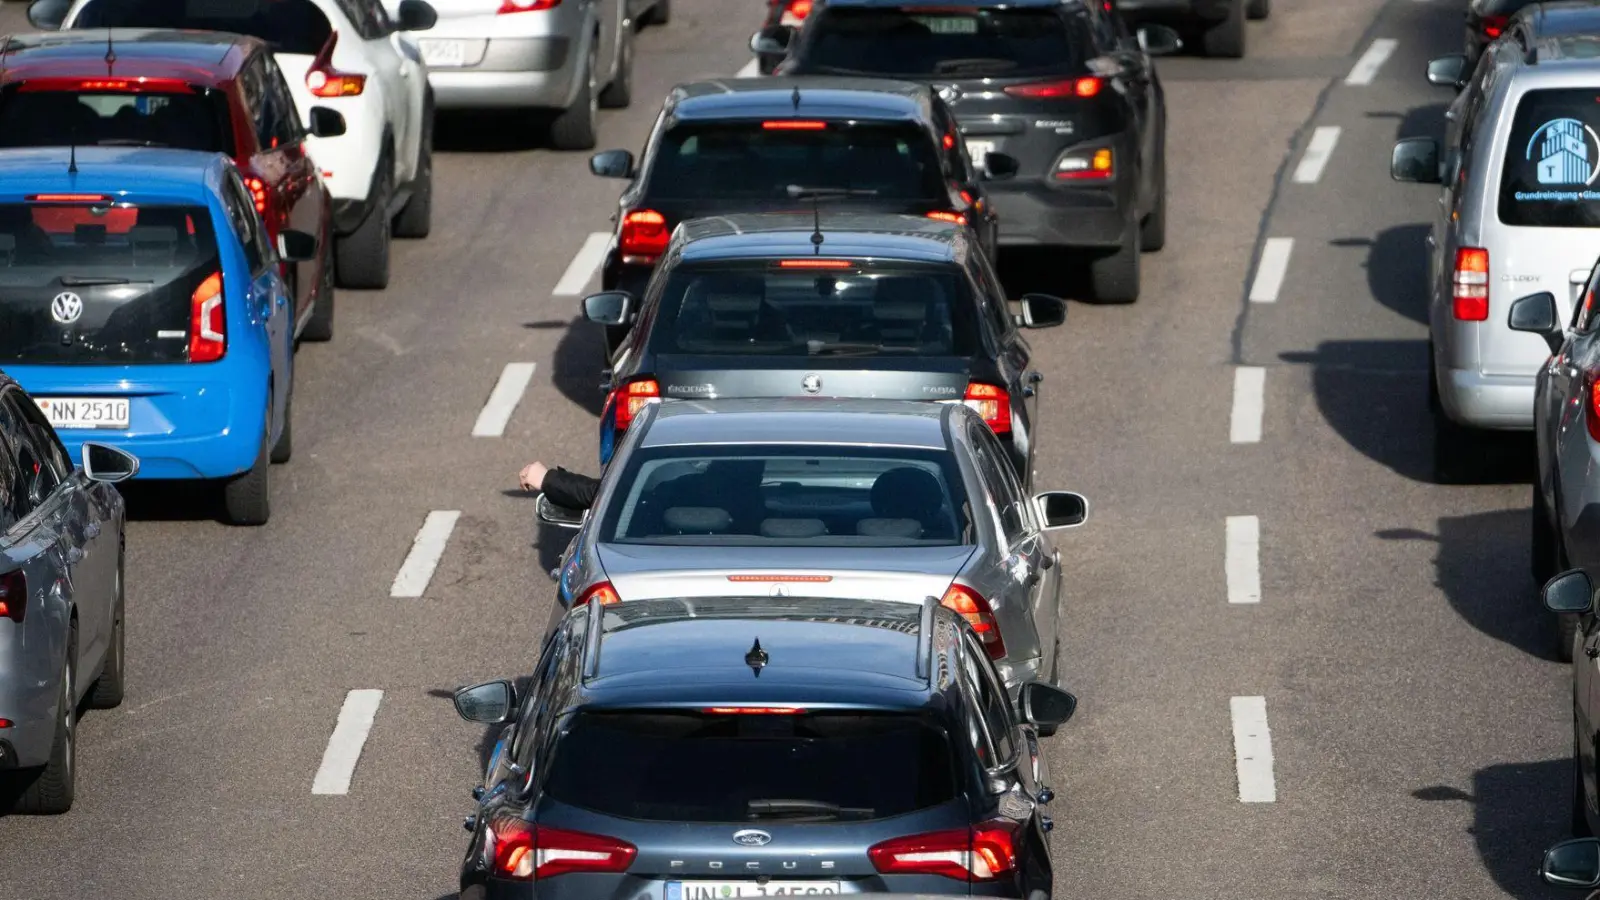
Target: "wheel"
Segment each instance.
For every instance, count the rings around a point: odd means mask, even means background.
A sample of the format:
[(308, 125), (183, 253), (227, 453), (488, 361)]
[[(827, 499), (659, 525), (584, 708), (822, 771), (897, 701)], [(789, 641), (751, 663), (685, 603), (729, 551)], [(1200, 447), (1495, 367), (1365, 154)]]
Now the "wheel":
[(270, 416), (267, 424), (264, 428), (256, 459), (249, 470), (228, 480), (223, 487), (224, 514), (230, 524), (246, 526), (264, 525), (270, 517), (270, 460), (271, 452), (268, 442), (270, 431)]
[(616, 73), (612, 81), (598, 96), (598, 107), (613, 109), (626, 108), (631, 102), (631, 82), (634, 52), (632, 30), (624, 29), (620, 38), (619, 55)]
[(1094, 300), (1101, 303), (1132, 303), (1137, 300), (1140, 288), (1140, 257), (1141, 253), (1140, 228), (1130, 228), (1122, 246), (1113, 253), (1095, 258), (1090, 264), (1091, 294)]
[(124, 699), (126, 678), (125, 671), (125, 604), (123, 575), (124, 565), (120, 555), (115, 577), (112, 632), (102, 669), (91, 689), (88, 699), (89, 706), (96, 709), (112, 709), (120, 705)]
[(1583, 777), (1579, 738), (1577, 731), (1577, 722), (1574, 718), (1573, 729), (1571, 817), (1570, 829), (1573, 837), (1590, 837), (1593, 833), (1587, 815), (1588, 802)]
[(331, 240), (325, 240), (321, 269), (320, 286), (314, 299), (311, 315), (301, 333), (301, 341), (324, 342), (332, 338), (335, 307), (335, 267)]
[(571, 106), (559, 114), (550, 126), (550, 138), (552, 146), (558, 150), (571, 151), (593, 149), (597, 143), (596, 125), (598, 105), (595, 85), (596, 41), (591, 41), (591, 46), (584, 64), (585, 68), (580, 81), (580, 89)]
[(384, 172), (376, 189), (372, 207), (365, 221), (352, 233), (336, 240), (335, 245), (336, 272), (339, 286), (354, 289), (382, 289), (387, 287), (390, 275), (391, 219), (385, 212), (392, 193), (393, 176), (388, 153), (378, 161)]
[(270, 462), (274, 464), (281, 464), (289, 462), (292, 457), (293, 447), (292, 429), (293, 415), (293, 389), (291, 380), (291, 386), (286, 401), (283, 426), (277, 441), (273, 444), (270, 455)]
[[(1051, 672), (1048, 683), (1057, 687), (1060, 686), (1059, 678), (1060, 672), (1059, 665), (1060, 659), (1060, 641), (1058, 637), (1052, 659)], [(1057, 733), (1059, 726), (1037, 726), (1037, 734), (1041, 737), (1052, 737)]]
[(434, 120), (434, 101), (431, 90), (425, 93), (422, 125), (416, 170), (412, 185), (412, 193), (405, 206), (395, 218), (391, 228), (395, 237), (419, 239), (427, 237), (431, 231), (432, 167)]
[(671, 13), (670, 4), (671, 0), (658, 0), (641, 19), (641, 24), (656, 26), (669, 24)]
[(1264, 20), (1269, 17), (1271, 8), (1271, 0), (1250, 0), (1247, 9), (1247, 17), (1251, 20)]
[(77, 623), (70, 624), (62, 677), (55, 736), (47, 764), (31, 776), (32, 780), (23, 789), (13, 805), (13, 812), (38, 815), (56, 815), (68, 812), (74, 803), (76, 758), (75, 760), (77, 716), (75, 687), (76, 681)]
[(1140, 243), (1142, 252), (1151, 253), (1163, 249), (1166, 239), (1167, 200), (1166, 167), (1163, 147), (1160, 151), (1162, 155), (1156, 189), (1157, 195), (1153, 209), (1142, 221), (1140, 227)]
[(1552, 516), (1544, 499), (1541, 487), (1536, 479), (1532, 489), (1531, 520), (1531, 574), (1539, 589), (1559, 572), (1558, 566), (1556, 536)]
[(1225, 19), (1209, 27), (1201, 36), (1201, 48), (1204, 56), (1215, 58), (1242, 58), (1245, 54), (1245, 8), (1246, 0), (1234, 0)]

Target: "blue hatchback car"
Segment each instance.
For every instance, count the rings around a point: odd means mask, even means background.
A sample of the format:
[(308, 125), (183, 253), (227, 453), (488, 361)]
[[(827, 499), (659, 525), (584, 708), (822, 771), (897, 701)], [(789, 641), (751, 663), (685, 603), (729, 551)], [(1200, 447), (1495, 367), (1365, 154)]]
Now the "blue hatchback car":
[(234, 164), (222, 155), (168, 149), (89, 147), (0, 150), (0, 366), (29, 391), (76, 457), (80, 442), (92, 439), (124, 449), (139, 458), (141, 479), (210, 479), (220, 482), (226, 518), (235, 524), (262, 525), (270, 517), (269, 464), (289, 459), (293, 347), (292, 305), (278, 263), (313, 258), (316, 247), (311, 235), (286, 230), (274, 247)]

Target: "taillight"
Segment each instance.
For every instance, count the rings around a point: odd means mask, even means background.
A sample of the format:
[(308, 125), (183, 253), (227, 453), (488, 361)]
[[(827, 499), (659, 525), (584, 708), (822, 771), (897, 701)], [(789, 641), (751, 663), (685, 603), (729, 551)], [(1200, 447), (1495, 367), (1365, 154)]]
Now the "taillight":
[(1588, 383), (1586, 387), (1587, 399), (1585, 414), (1585, 419), (1588, 432), (1592, 440), (1600, 443), (1600, 371), (1593, 371), (1588, 374)]
[(934, 211), (926, 213), (926, 216), (931, 219), (949, 222), (960, 225), (965, 225), (969, 222), (966, 217), (960, 213), (943, 211)]
[(785, 12), (802, 21), (808, 17), (813, 5), (813, 0), (790, 0), (786, 8)]
[(558, 6), (562, 0), (503, 0), (496, 14), (508, 14), (522, 12), (546, 10)]
[(794, 131), (819, 131), (828, 129), (828, 122), (816, 120), (769, 120), (763, 121), (762, 126), (764, 130)]
[(17, 89), (19, 93), (73, 91), (96, 92), (143, 93), (152, 92), (186, 94), (197, 93), (194, 86), (180, 79), (143, 77), (86, 79), (73, 77), (50, 77), (30, 79), (21, 82)]
[(0, 617), (8, 618), (14, 622), (21, 623), (25, 617), (27, 604), (27, 585), (26, 576), (20, 569), (0, 576)]
[(341, 73), (331, 67), (331, 63), (333, 50), (338, 40), (338, 32), (333, 32), (322, 49), (313, 60), (306, 76), (307, 87), (318, 98), (333, 98), (358, 95), (364, 92), (365, 75)]
[(1509, 16), (1503, 15), (1484, 15), (1482, 21), (1482, 30), (1485, 37), (1491, 39), (1496, 39), (1502, 34), (1509, 23)]
[(961, 881), (994, 881), (1012, 872), (1017, 868), (1014, 822), (995, 821), (970, 829), (954, 829), (886, 840), (870, 847), (867, 853), (877, 871), (883, 874), (925, 874), (938, 875)]
[(955, 582), (947, 590), (941, 599), (941, 604), (962, 616), (972, 626), (993, 660), (1005, 657), (1005, 647), (996, 618), (988, 601), (974, 589)]
[(1109, 148), (1097, 148), (1099, 149), (1071, 151), (1065, 153), (1058, 159), (1053, 171), (1053, 177), (1060, 180), (1106, 180), (1115, 177), (1115, 163), (1113, 150)]
[(493, 821), (488, 830), (493, 852), (495, 874), (504, 878), (520, 880), (536, 880), (574, 872), (625, 872), (638, 852), (634, 846), (618, 839), (536, 825), (516, 818), (502, 817)]
[(593, 602), (602, 605), (612, 605), (620, 602), (620, 598), (610, 582), (600, 582), (586, 590), (577, 600), (574, 606), (581, 606)]
[(1489, 252), (1483, 248), (1462, 247), (1457, 250), (1453, 281), (1453, 312), (1455, 319), (1463, 321), (1484, 321), (1488, 319), (1489, 309)]
[(226, 347), (226, 327), (222, 277), (220, 273), (212, 273), (194, 291), (191, 297), (191, 312), (189, 354), (189, 362), (211, 362), (223, 357)]
[(614, 390), (608, 400), (608, 405), (615, 405), (614, 428), (617, 432), (624, 431), (631, 425), (631, 421), (647, 403), (659, 401), (659, 385), (654, 379), (646, 378), (626, 383)]
[(250, 193), (257, 211), (263, 215), (267, 212), (268, 202), (267, 186), (262, 179), (252, 176), (244, 177), (244, 182)]
[(1014, 85), (1003, 87), (1004, 92), (1013, 96), (1031, 99), (1079, 98), (1087, 99), (1097, 96), (1103, 88), (1103, 79), (1096, 77), (1083, 77)]
[(653, 264), (664, 252), (669, 242), (670, 236), (665, 217), (657, 211), (645, 209), (630, 211), (622, 219), (619, 246), (623, 262), (631, 264)]
[(1008, 391), (997, 386), (974, 382), (967, 387), (963, 401), (966, 405), (976, 411), (997, 435), (1005, 435), (1011, 433), (1011, 411)]

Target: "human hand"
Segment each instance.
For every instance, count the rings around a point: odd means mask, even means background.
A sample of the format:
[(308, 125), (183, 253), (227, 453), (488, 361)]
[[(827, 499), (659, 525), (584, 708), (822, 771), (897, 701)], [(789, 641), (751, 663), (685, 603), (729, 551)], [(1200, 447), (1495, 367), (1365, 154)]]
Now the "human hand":
[(524, 490), (533, 491), (541, 491), (542, 483), (548, 471), (547, 467), (540, 462), (535, 461), (522, 469), (519, 474), (519, 483)]

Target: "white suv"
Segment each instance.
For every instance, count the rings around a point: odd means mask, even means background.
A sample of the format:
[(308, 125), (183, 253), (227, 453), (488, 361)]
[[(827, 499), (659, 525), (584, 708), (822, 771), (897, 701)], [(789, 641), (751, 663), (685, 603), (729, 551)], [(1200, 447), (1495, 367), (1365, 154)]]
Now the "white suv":
[(36, 28), (134, 27), (224, 31), (259, 37), (273, 47), (275, 58), (291, 87), (300, 116), (308, 122), (312, 105), (332, 108), (345, 116), (348, 131), (336, 137), (308, 137), (307, 147), (334, 199), (335, 272), (341, 288), (386, 288), (390, 275), (390, 236), (425, 238), (430, 229), (432, 182), (431, 158), (433, 101), (420, 53), (408, 32), (427, 30), (436, 22), (436, 12), (423, 0), (402, 0), (393, 19), (378, 0), (39, 0), (29, 7), (29, 19)]

